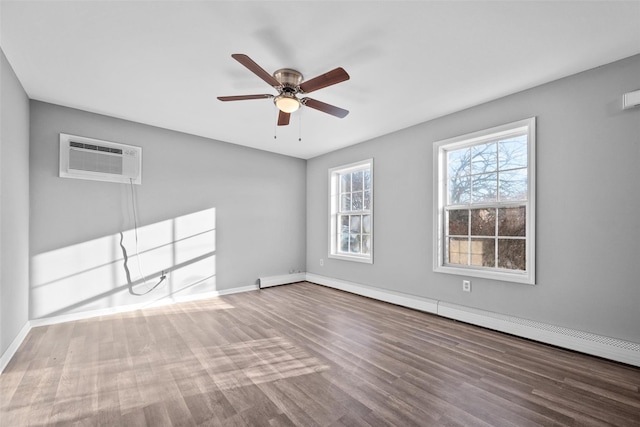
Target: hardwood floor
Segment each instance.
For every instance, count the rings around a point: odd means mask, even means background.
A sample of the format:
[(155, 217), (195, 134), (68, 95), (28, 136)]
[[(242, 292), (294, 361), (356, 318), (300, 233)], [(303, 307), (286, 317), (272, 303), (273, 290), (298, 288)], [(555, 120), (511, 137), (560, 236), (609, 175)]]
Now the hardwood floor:
[(640, 369), (552, 347), (308, 283), (301, 283), (239, 294), (32, 329), (0, 379), (1, 406), (0, 425), (10, 427), (27, 425), (190, 426), (414, 426), (640, 426)]

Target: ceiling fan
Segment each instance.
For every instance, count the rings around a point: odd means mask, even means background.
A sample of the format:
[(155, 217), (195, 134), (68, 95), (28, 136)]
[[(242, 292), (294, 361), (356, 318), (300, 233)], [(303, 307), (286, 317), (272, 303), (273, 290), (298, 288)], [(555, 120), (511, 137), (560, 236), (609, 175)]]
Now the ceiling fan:
[(279, 110), (278, 126), (288, 125), (290, 120), (290, 114), (299, 109), (303, 105), (343, 119), (350, 111), (307, 97), (298, 98), (297, 94), (304, 94), (348, 80), (350, 76), (343, 68), (339, 67), (305, 82), (303, 76), (299, 71), (287, 68), (279, 69), (271, 75), (245, 54), (233, 54), (231, 56), (278, 91), (278, 95), (264, 94), (253, 95), (223, 96), (217, 97), (221, 101), (231, 101), (261, 99), (267, 98), (272, 99)]

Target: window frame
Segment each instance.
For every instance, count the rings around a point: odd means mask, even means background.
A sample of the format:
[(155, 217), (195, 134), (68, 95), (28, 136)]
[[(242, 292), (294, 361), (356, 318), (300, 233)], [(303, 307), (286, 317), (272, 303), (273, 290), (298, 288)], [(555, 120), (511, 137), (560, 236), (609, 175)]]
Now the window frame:
[[(535, 229), (536, 161), (535, 157), (536, 149), (536, 117), (530, 118), (439, 141), (433, 144), (433, 196), (434, 214), (433, 229), (434, 241), (433, 268), (434, 272), (498, 280), (535, 285)], [(525, 243), (526, 271), (512, 270), (495, 267), (484, 267), (468, 265), (457, 265), (445, 263), (446, 239), (446, 226), (445, 222), (447, 206), (453, 206), (448, 204), (447, 152), (499, 140), (524, 131), (527, 136), (527, 200), (523, 202), (508, 202), (470, 203), (454, 206), (465, 206), (469, 209), (477, 209), (486, 207), (501, 208), (511, 205), (525, 205), (526, 230)]]
[[(373, 158), (331, 168), (328, 170), (329, 186), (329, 243), (328, 258), (345, 260), (363, 263), (373, 264), (374, 244), (374, 167)], [(340, 175), (348, 173), (352, 173), (363, 169), (369, 169), (370, 173), (370, 208), (367, 210), (353, 211), (355, 214), (370, 215), (370, 226), (369, 241), (370, 247), (369, 254), (359, 254), (343, 253), (338, 251), (338, 218), (342, 211), (340, 211)]]

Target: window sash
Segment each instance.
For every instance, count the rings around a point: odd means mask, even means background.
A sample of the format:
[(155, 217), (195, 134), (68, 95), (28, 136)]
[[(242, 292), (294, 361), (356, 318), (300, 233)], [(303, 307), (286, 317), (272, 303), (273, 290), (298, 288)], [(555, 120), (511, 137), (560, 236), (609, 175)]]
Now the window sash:
[[(525, 242), (525, 254), (528, 239), (526, 233), (526, 219), (527, 203), (521, 203), (519, 204), (507, 204), (505, 208), (505, 204), (500, 205), (498, 204), (491, 205), (487, 204), (480, 208), (475, 205), (466, 205), (455, 208), (445, 206), (444, 246), (445, 244), (443, 264), (448, 266), (490, 269), (496, 269), (521, 272), (526, 272), (526, 262), (525, 269), (513, 268), (506, 268), (499, 264), (506, 259), (500, 256), (500, 241), (511, 240), (520, 240)], [(513, 235), (501, 234), (502, 227), (500, 221), (500, 209), (509, 209), (510, 208), (525, 208), (524, 221), (524, 225), (525, 231), (523, 236), (519, 235)], [(474, 264), (472, 259), (474, 254), (472, 249), (473, 243), (482, 239), (493, 241), (493, 266), (487, 266)], [(473, 229), (474, 225), (473, 221), (472, 210), (493, 210), (493, 232), (490, 234), (474, 234)], [(449, 226), (450, 222), (450, 211), (468, 211), (466, 223), (466, 233), (452, 233)], [(465, 252), (467, 257), (466, 263), (451, 261), (451, 239), (465, 240), (468, 244)]]

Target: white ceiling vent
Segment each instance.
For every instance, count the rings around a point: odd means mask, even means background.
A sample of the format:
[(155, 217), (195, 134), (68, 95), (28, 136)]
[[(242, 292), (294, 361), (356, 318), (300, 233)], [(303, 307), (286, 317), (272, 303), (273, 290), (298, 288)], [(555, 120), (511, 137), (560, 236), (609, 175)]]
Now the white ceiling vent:
[(60, 133), (60, 152), (59, 173), (60, 177), (102, 181), (141, 184), (141, 164), (142, 148), (139, 147)]

